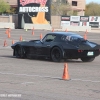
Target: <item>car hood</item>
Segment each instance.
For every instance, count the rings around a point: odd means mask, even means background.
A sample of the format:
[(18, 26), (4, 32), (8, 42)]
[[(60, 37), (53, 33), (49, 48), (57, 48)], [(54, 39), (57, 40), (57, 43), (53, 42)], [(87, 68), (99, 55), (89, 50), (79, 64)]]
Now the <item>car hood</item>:
[(14, 46), (19, 45), (23, 45), (29, 43), (28, 41), (20, 41), (22, 42), (17, 42), (12, 45), (11, 48), (14, 48)]

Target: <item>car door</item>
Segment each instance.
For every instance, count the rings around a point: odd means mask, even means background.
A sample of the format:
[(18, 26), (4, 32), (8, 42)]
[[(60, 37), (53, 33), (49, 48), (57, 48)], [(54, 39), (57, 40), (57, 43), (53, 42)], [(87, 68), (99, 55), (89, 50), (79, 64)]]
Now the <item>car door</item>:
[(42, 43), (40, 39), (39, 41), (35, 43), (35, 47), (36, 51), (35, 54), (38, 56), (43, 54), (41, 54), (42, 52), (42, 48), (41, 50), (42, 46)]
[(29, 54), (34, 56), (37, 55), (37, 51), (38, 52), (37, 48), (41, 46), (39, 46), (40, 44), (40, 42), (38, 41), (32, 40), (34, 41), (30, 41), (28, 47), (27, 46)]
[(42, 49), (41, 54), (45, 56), (50, 55), (50, 50), (54, 43), (54, 39), (56, 38), (56, 35), (55, 35), (50, 34), (46, 35), (44, 39), (42, 41), (42, 46), (41, 51)]

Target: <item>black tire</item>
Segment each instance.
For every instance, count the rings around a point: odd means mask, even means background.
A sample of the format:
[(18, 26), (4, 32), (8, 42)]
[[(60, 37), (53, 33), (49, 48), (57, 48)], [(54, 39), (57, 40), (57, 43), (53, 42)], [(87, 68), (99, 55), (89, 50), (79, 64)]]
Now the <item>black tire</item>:
[(14, 50), (15, 54), (15, 57), (18, 58), (25, 58), (25, 51), (23, 47), (21, 46), (16, 46)]
[(94, 57), (84, 57), (80, 59), (84, 62), (91, 62), (96, 58)]
[(61, 62), (63, 55), (63, 54), (60, 48), (58, 47), (54, 47), (51, 52), (51, 57), (52, 61), (57, 62)]

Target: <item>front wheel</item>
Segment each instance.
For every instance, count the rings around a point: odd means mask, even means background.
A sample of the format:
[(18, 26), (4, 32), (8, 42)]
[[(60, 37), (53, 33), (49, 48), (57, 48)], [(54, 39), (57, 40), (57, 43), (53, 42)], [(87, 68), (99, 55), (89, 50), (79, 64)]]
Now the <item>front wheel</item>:
[(94, 57), (84, 57), (80, 59), (84, 62), (91, 62), (96, 58)]
[(61, 61), (63, 56), (62, 57), (62, 52), (60, 48), (56, 47), (54, 47), (51, 52), (51, 59), (55, 62), (60, 62)]

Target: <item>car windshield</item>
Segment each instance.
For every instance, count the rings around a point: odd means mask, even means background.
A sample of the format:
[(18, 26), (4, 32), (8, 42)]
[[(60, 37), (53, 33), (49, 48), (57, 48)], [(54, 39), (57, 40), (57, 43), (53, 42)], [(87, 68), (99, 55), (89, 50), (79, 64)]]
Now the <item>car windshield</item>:
[(49, 34), (45, 36), (42, 41), (49, 42), (53, 41), (56, 37), (56, 35), (53, 35)]

